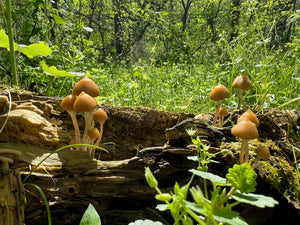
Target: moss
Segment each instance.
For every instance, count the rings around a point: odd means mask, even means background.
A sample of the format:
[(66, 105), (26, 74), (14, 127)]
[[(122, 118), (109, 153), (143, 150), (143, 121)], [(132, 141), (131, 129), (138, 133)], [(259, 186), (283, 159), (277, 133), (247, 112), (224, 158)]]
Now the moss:
[(300, 188), (298, 187), (299, 185), (299, 178), (296, 173), (294, 169), (289, 162), (281, 158), (276, 158), (275, 160), (274, 156), (270, 161), (262, 161), (260, 162), (259, 171), (259, 176), (265, 181), (270, 184), (272, 188), (275, 188), (278, 192), (283, 194), (286, 198), (294, 200), (299, 203), (300, 202), (299, 193)]

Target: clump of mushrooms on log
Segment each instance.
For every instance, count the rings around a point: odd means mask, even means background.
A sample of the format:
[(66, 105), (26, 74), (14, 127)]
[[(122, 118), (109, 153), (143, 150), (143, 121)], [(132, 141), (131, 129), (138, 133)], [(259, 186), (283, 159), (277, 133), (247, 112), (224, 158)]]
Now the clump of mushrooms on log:
[[(68, 112), (71, 117), (74, 126), (75, 134), (75, 144), (88, 144), (89, 142), (93, 145), (97, 146), (100, 142), (102, 137), (103, 131), (103, 124), (108, 118), (107, 114), (103, 109), (99, 108), (98, 104), (95, 98), (100, 95), (100, 91), (98, 87), (95, 82), (88, 77), (84, 77), (74, 85), (72, 94), (67, 96), (63, 99), (61, 103), (61, 107)], [(95, 112), (99, 112), (97, 111), (101, 111), (102, 119), (100, 123), (100, 130), (98, 135), (91, 135), (91, 130), (95, 131), (94, 127), (95, 123)], [(80, 136), (80, 132), (78, 124), (76, 117), (76, 113), (83, 113), (85, 121), (85, 126), (81, 139)], [(94, 150), (90, 148), (88, 149), (87, 145), (82, 146), (77, 146), (76, 149), (79, 150), (87, 151), (91, 157)]]

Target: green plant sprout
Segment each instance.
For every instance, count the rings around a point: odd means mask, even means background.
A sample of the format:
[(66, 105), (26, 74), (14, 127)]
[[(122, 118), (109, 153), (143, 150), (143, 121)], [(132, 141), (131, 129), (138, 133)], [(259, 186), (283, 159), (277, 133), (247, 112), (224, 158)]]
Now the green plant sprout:
[[(157, 199), (166, 203), (157, 205), (157, 209), (162, 211), (169, 210), (174, 218), (174, 224), (193, 224), (194, 221), (201, 225), (216, 224), (246, 225), (247, 224), (232, 208), (242, 202), (263, 208), (266, 207), (274, 207), (278, 202), (271, 197), (269, 197), (262, 195), (251, 193), (255, 191), (256, 181), (256, 174), (248, 163), (240, 165), (236, 164), (231, 168), (229, 170), (226, 176), (226, 179), (214, 174), (193, 169), (189, 170), (192, 172), (192, 176), (189, 182), (181, 188), (176, 181), (174, 188), (174, 193), (163, 193), (158, 187), (158, 183), (148, 167), (145, 170), (145, 174), (148, 185), (157, 191), (156, 199)], [(189, 188), (195, 175), (203, 179), (208, 180), (212, 183), (212, 189), (210, 192), (210, 197), (206, 198), (199, 186)], [(194, 202), (188, 201), (187, 199), (189, 191), (193, 198)], [(232, 188), (228, 191), (228, 187)]]
[[(210, 159), (217, 155), (208, 152), (209, 146), (202, 143), (199, 137), (195, 139), (192, 137), (195, 132), (191, 130), (187, 131), (196, 147), (196, 155), (188, 158), (199, 163), (197, 169), (188, 170), (193, 174), (188, 183), (182, 187), (176, 182), (174, 186), (174, 193), (164, 193), (159, 189), (157, 180), (156, 180), (149, 167), (145, 167), (145, 175), (148, 185), (156, 190), (157, 194), (154, 198), (165, 203), (157, 205), (157, 209), (164, 211), (169, 210), (173, 217), (174, 221), (174, 225), (178, 224), (193, 224), (194, 221), (201, 225), (216, 224), (246, 225), (247, 223), (232, 208), (242, 202), (260, 207), (271, 207), (279, 203), (271, 197), (252, 193), (256, 190), (256, 174), (248, 162), (241, 165), (236, 164), (228, 170), (225, 178), (219, 176), (212, 173), (208, 172), (208, 163), (217, 161)], [(199, 177), (203, 179), (203, 191), (197, 186), (190, 187), (195, 176)], [(209, 180), (213, 189), (209, 191), (206, 181)], [(192, 196), (194, 202), (188, 201), (187, 199), (189, 192)]]

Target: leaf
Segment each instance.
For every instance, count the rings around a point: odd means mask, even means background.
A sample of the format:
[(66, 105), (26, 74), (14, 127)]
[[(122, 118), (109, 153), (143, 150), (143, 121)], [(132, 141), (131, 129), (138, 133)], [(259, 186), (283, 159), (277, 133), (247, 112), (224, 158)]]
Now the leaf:
[(129, 225), (163, 225), (161, 222), (149, 220), (147, 219), (145, 220), (137, 220), (134, 222), (129, 223)]
[(21, 52), (27, 56), (27, 57), (32, 58), (36, 56), (46, 56), (51, 54), (52, 52), (52, 51), (48, 44), (45, 44), (42, 40), (41, 42), (32, 44), (21, 48)]
[(89, 204), (89, 205), (84, 214), (80, 222), (80, 225), (101, 225), (101, 220), (96, 210), (92, 204)]
[(278, 205), (278, 201), (277, 201), (271, 197), (266, 196), (252, 193), (242, 193), (238, 191), (236, 191), (231, 197), (237, 201), (249, 204), (254, 205), (261, 208), (270, 207), (274, 207), (277, 203)]
[(67, 21), (62, 18), (59, 16), (53, 13), (49, 14), (53, 17), (55, 23), (58, 24), (64, 25), (67, 24)]
[(200, 171), (198, 170), (193, 169), (189, 170), (189, 171), (196, 175), (201, 177), (205, 179), (207, 179), (214, 183), (221, 185), (227, 185), (226, 180), (226, 179), (214, 174), (207, 172)]
[(226, 224), (237, 225), (247, 225), (247, 223), (240, 217), (239, 217), (237, 212), (230, 210), (232, 209), (227, 208), (225, 208), (220, 209), (214, 210), (214, 217), (218, 222), (222, 222)]
[[(0, 29), (0, 47), (5, 48), (9, 51), (10, 50), (9, 43), (9, 39), (4, 30), (2, 29)], [(14, 49), (16, 52), (19, 48), (18, 45), (14, 42)]]
[(45, 64), (43, 64), (42, 67), (45, 72), (46, 73), (53, 76), (64, 77), (68, 76), (72, 77), (76, 77), (77, 75), (66, 71), (64, 70), (59, 70), (54, 66), (50, 66), (50, 67)]
[(256, 183), (256, 176), (257, 176), (254, 170), (252, 170), (250, 164), (246, 163), (245, 163), (241, 165), (235, 164), (232, 169), (230, 167), (229, 171), (226, 176), (228, 183), (240, 191), (246, 193), (254, 192), (255, 191)]

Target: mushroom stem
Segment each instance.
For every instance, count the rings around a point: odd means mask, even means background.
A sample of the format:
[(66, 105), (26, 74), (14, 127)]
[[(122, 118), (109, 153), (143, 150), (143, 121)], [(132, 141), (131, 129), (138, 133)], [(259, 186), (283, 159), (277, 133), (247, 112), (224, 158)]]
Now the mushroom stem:
[(254, 162), (255, 163), (253, 163), (251, 168), (254, 170), (259, 163), (261, 158), (262, 157), (257, 156)]
[[(80, 132), (78, 124), (76, 117), (76, 112), (74, 111), (67, 111), (69, 114), (72, 120), (75, 132), (75, 142), (76, 144), (80, 144)], [(76, 150), (79, 150), (79, 146), (76, 146)]]
[(247, 110), (247, 107), (243, 99), (243, 89), (239, 89), (238, 94), (239, 94), (239, 98), (238, 109), (240, 109), (240, 105), (242, 104), (244, 108), (244, 110)]
[[(97, 146), (98, 146), (102, 138), (103, 134), (103, 128), (104, 122), (99, 122), (100, 124), (100, 136), (97, 140), (94, 145)], [(93, 149), (92, 154), (93, 156), (95, 152), (95, 149)]]
[[(248, 140), (244, 139), (242, 139), (242, 143), (241, 147), (240, 154), (239, 158), (240, 164), (247, 163), (249, 160), (249, 153), (248, 144)], [(248, 156), (248, 160), (247, 158)]]
[[(95, 113), (90, 111), (88, 112), (84, 112), (85, 123), (85, 127), (84, 132), (82, 138), (82, 143), (84, 144), (88, 144), (88, 130), (92, 128), (93, 122), (93, 113)], [(81, 150), (87, 151), (87, 146), (83, 146), (83, 149)]]
[(219, 116), (219, 127), (223, 127), (224, 120), (224, 116)]
[(221, 103), (220, 105), (221, 101), (219, 101), (221, 100), (217, 101), (217, 104), (215, 113), (212, 125), (213, 126), (217, 125), (216, 124), (217, 119), (219, 114), (220, 107)]

